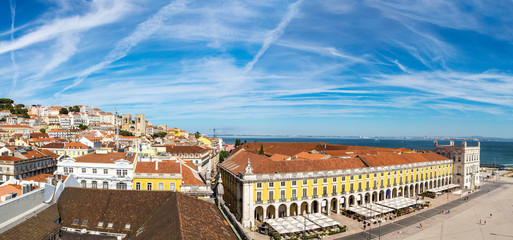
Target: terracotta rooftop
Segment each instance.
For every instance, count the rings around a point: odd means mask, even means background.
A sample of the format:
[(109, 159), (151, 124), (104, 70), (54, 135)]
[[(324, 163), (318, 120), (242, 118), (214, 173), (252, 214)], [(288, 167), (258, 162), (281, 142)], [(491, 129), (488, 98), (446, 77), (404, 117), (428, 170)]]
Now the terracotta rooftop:
[(197, 171), (195, 167), (193, 168), (190, 167), (186, 165), (184, 166), (182, 166), (182, 176), (184, 184), (185, 185), (205, 185), (205, 183), (201, 180)]
[[(447, 158), (429, 151), (417, 152), (410, 149), (400, 148), (382, 148), (312, 143), (301, 143), (296, 147), (293, 146), (294, 143), (253, 143), (250, 145), (245, 143), (242, 147), (235, 149), (227, 160), (220, 165), (235, 174), (244, 173), (249, 158), (254, 174), (276, 173), (320, 171), (360, 168), (391, 165), (396, 165), (423, 162), (447, 160)], [(255, 149), (250, 149), (263, 144), (265, 155), (261, 155), (254, 152), (260, 148)], [(300, 149), (306, 150), (293, 155), (287, 155)], [(268, 157), (268, 152), (276, 152), (272, 154)], [(287, 160), (287, 156), (291, 156), (291, 160)], [(324, 152), (325, 154), (315, 152)], [(266, 147), (271, 150), (267, 151)], [(277, 152), (282, 151), (286, 153)]]
[(4, 128), (2, 129), (9, 128), (21, 128), (32, 129), (31, 127), (23, 125), (0, 125), (0, 128)]
[(137, 167), (136, 165), (135, 173), (180, 173), (180, 163), (174, 160), (164, 160), (158, 163), (158, 171), (156, 168), (156, 162), (137, 162)]
[(71, 142), (67, 143), (64, 147), (66, 149), (86, 149), (89, 148), (85, 145), (81, 143), (77, 142)]
[[(197, 169), (192, 162), (188, 161), (187, 160), (185, 164), (178, 161), (172, 160), (163, 160), (158, 163), (158, 169), (156, 169), (156, 162), (138, 162), (135, 171), (137, 173), (158, 173), (162, 174), (167, 173), (176, 173), (182, 175), (182, 180), (184, 181), (184, 185), (206, 185), (201, 179), (198, 174)], [(180, 170), (180, 164), (182, 165)]]
[(171, 153), (204, 153), (208, 151), (208, 150), (202, 147), (193, 145), (194, 146), (184, 146), (168, 145), (164, 145), (166, 148), (166, 152)]
[[(51, 174), (40, 174), (30, 177), (25, 178), (22, 180), (27, 181), (44, 182), (46, 182), (48, 177), (52, 178), (55, 176)], [(64, 180), (68, 177), (65, 175), (61, 175), (62, 179)]]
[(34, 133), (30, 133), (30, 138), (49, 138), (49, 135), (47, 133), (35, 132)]
[(38, 149), (36, 150), (28, 151), (22, 155), (29, 159), (41, 157), (47, 156), (51, 156), (51, 158), (55, 159), (59, 157), (60, 156), (56, 154), (49, 150), (45, 149)]
[[(61, 218), (61, 226), (98, 231), (127, 234), (127, 239), (235, 239), (235, 235), (225, 222), (223, 217), (214, 204), (178, 192), (166, 191), (105, 190), (101, 189), (66, 188), (62, 194), (58, 202), (59, 213)], [(126, 230), (125, 225), (130, 223), (130, 228)], [(78, 224), (73, 224), (74, 219), (78, 219)], [(84, 220), (88, 221), (86, 226), (82, 224)], [(103, 222), (103, 226), (99, 227), (98, 222)], [(112, 227), (108, 227), (108, 223), (112, 223)]]
[(4, 155), (0, 156), (0, 160), (5, 161), (17, 161), (24, 160), (24, 159), (12, 156), (2, 156)]
[(122, 159), (129, 161), (132, 164), (135, 157), (135, 154), (130, 152), (129, 153), (123, 152), (111, 152), (106, 154), (92, 153), (88, 154), (75, 158), (76, 162), (81, 162), (102, 163), (114, 163), (114, 161)]
[(46, 148), (59, 149), (63, 149), (65, 145), (65, 143), (55, 142), (54, 143), (50, 143), (45, 145), (39, 148)]
[(0, 234), (0, 240), (25, 239), (47, 239), (55, 233), (58, 232), (61, 227), (60, 225), (55, 223), (59, 221), (59, 216), (58, 207), (56, 203), (36, 215), (26, 220), (12, 228)]
[(334, 158), (314, 160), (298, 159), (286, 161), (282, 160), (272, 160), (267, 156), (241, 150), (224, 161), (221, 165), (233, 173), (236, 174), (245, 172), (245, 168), (249, 159), (253, 169), (253, 173), (257, 174), (274, 173), (278, 172), (282, 173), (293, 172), (299, 172), (320, 171), (342, 169), (362, 168), (366, 166), (364, 164), (360, 159), (354, 158)]
[(442, 156), (432, 152), (422, 153), (410, 153), (400, 154), (386, 153), (380, 152), (375, 155), (359, 155), (360, 158), (372, 167), (380, 166), (395, 165), (415, 163), (424, 162), (435, 161), (448, 160), (448, 158)]
[[(13, 192), (17, 194), (17, 196), (20, 196), (22, 193), (22, 186), (20, 185), (16, 185), (8, 184), (4, 186), (1, 186), (0, 189), (0, 196), (3, 196), (10, 193), (14, 193)], [(2, 202), (1, 199), (0, 202)]]

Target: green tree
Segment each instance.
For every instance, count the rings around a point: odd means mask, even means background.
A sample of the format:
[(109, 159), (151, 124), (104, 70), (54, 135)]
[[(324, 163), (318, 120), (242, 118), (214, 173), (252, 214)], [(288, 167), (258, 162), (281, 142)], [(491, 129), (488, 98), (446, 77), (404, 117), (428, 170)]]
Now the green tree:
[(197, 139), (201, 137), (200, 133), (198, 132), (195, 133), (195, 138)]
[(59, 114), (68, 114), (69, 112), (67, 108), (62, 108), (59, 110)]
[(247, 142), (247, 140), (244, 140), (244, 144), (248, 143)]
[(265, 154), (263, 146), (263, 144), (261, 144), (261, 147), (259, 153), (260, 155), (264, 155)]
[(152, 137), (153, 139), (161, 137), (159, 138), (165, 138), (163, 137), (167, 136), (167, 132), (160, 132), (152, 134)]
[(79, 124), (78, 128), (79, 126), (79, 129), (84, 130), (88, 129), (88, 126), (86, 125)]
[(119, 133), (119, 135), (124, 136), (134, 136), (132, 133), (126, 130), (120, 130)]
[(4, 117), (0, 119), (0, 122), (5, 122), (6, 121), (6, 117)]
[(0, 98), (0, 104), (11, 104), (15, 102), (11, 99), (7, 98)]
[(69, 107), (69, 112), (80, 112), (80, 108), (77, 106), (72, 106), (74, 107)]
[(235, 145), (233, 146), (237, 147), (241, 145), (241, 140), (237, 138), (235, 140)]
[(224, 162), (225, 158), (226, 160), (230, 154), (230, 152), (226, 151), (221, 151), (219, 155), (219, 163), (220, 163)]
[(39, 131), (42, 133), (46, 133), (46, 129), (45, 128), (41, 128)]

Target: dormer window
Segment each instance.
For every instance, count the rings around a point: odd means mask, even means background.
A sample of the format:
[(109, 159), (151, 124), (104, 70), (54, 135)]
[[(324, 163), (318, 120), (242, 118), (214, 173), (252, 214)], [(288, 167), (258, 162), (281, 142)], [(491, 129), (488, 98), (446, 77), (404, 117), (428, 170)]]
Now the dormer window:
[(126, 224), (125, 226), (125, 230), (130, 230), (131, 225), (130, 224)]
[(99, 228), (103, 227), (103, 222), (99, 222), (98, 225)]
[(87, 226), (88, 222), (88, 220), (84, 220), (82, 223), (82, 226)]
[(108, 223), (107, 228), (113, 228), (113, 223)]
[(79, 221), (79, 219), (74, 219), (72, 223), (74, 225), (78, 225)]

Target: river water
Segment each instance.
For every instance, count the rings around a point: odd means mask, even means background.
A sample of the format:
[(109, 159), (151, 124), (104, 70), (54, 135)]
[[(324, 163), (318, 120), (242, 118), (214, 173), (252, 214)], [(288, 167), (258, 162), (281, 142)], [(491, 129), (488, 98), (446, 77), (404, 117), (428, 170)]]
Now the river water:
[[(385, 139), (363, 138), (336, 138), (324, 137), (320, 138), (312, 137), (277, 137), (255, 136), (219, 136), (227, 143), (233, 144), (236, 138), (250, 142), (314, 142), (347, 145), (367, 146), (376, 147), (403, 148), (414, 149), (433, 150), (434, 145), (433, 140), (400, 139)], [(491, 141), (481, 141), (481, 164), (491, 166), (494, 164), (513, 164), (513, 142)], [(439, 145), (449, 145), (449, 140), (438, 140)], [(467, 141), (467, 145), (472, 146), (478, 143), (474, 141)], [(455, 145), (461, 145), (461, 141), (455, 141)]]

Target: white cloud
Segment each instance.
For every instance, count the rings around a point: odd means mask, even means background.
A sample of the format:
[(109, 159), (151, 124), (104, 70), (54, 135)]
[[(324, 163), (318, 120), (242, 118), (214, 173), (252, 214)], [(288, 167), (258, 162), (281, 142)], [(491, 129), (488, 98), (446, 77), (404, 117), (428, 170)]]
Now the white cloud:
[(78, 85), (91, 74), (104, 68), (110, 64), (126, 56), (131, 49), (142, 41), (146, 40), (149, 36), (156, 32), (160, 28), (164, 21), (172, 15), (177, 13), (185, 9), (185, 1), (181, 0), (177, 0), (160, 9), (157, 13), (138, 25), (135, 31), (117, 43), (115, 48), (107, 55), (103, 61), (88, 68), (81, 72), (71, 85), (69, 85), (54, 95), (57, 96), (70, 89)]
[[(19, 71), (15, 58), (14, 51), (12, 48), (10, 51), (10, 55), (14, 71), (12, 79), (11, 91), (15, 89), (16, 87), (19, 76)], [(11, 23), (11, 28), (10, 39), (12, 44), (14, 41), (14, 28), (15, 20), (16, 6), (16, 2), (12, 0), (10, 0)]]
[(118, 1), (96, 0), (91, 3), (91, 7), (92, 11), (82, 16), (77, 16), (55, 19), (47, 23), (35, 30), (20, 37), (16, 41), (10, 42), (0, 42), (0, 54), (11, 51), (27, 47), (37, 43), (53, 39), (64, 33), (84, 31), (92, 28), (111, 23), (116, 21), (132, 8), (132, 5), (124, 1)]
[(258, 52), (249, 63), (248, 62), (244, 69), (244, 72), (248, 72), (252, 70), (254, 65), (257, 63), (261, 56), (265, 53), (272, 43), (278, 39), (283, 33), (286, 27), (299, 11), (300, 3), (301, 5), (301, 0), (297, 1), (289, 6), (288, 11), (283, 17), (277, 27), (271, 31), (267, 32), (262, 46)]

